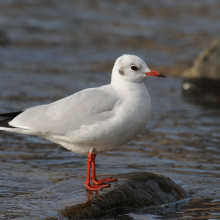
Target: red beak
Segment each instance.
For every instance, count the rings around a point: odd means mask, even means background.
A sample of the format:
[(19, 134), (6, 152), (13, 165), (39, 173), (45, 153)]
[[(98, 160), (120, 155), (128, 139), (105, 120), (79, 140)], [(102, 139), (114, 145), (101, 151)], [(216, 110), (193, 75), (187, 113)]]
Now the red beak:
[(164, 77), (166, 76), (162, 73), (155, 71), (151, 70), (151, 72), (145, 72), (144, 74), (148, 75), (149, 76), (163, 77)]

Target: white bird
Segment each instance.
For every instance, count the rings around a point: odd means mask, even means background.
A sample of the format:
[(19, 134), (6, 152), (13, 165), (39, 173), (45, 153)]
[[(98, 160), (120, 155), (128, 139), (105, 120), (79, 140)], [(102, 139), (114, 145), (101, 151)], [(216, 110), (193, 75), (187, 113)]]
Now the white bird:
[[(117, 59), (113, 68), (110, 84), (95, 88), (86, 89), (50, 104), (35, 106), (19, 112), (6, 113), (0, 115), (0, 130), (38, 136), (60, 145), (74, 152), (82, 154), (88, 154), (87, 176), (84, 186), (90, 190), (98, 190), (109, 186), (106, 182), (115, 181), (116, 179), (110, 177), (102, 180), (97, 180), (95, 170), (95, 160), (96, 154), (102, 152), (116, 148), (126, 143), (138, 135), (145, 127), (150, 117), (151, 111), (151, 99), (143, 81), (148, 76), (166, 77), (161, 73), (150, 70), (144, 61), (137, 56), (131, 55), (123, 55)], [(90, 168), (92, 164), (92, 172), (91, 179), (94, 184), (90, 185)]]

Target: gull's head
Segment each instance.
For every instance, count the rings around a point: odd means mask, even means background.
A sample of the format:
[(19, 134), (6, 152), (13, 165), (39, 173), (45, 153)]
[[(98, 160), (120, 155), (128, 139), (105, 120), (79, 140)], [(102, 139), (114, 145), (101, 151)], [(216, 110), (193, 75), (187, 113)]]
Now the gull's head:
[(165, 77), (165, 75), (161, 73), (156, 71), (150, 70), (145, 62), (139, 57), (138, 56), (125, 54), (126, 55), (123, 55), (117, 59), (113, 68), (113, 72), (112, 77), (116, 78), (117, 79), (122, 78), (127, 81), (136, 83), (140, 83), (148, 76)]

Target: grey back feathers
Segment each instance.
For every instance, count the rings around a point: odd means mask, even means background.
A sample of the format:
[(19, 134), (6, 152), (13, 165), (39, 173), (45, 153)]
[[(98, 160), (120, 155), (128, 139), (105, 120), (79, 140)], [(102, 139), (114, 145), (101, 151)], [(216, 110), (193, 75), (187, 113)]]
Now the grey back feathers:
[(118, 101), (118, 97), (114, 95), (108, 93), (97, 89), (88, 89), (74, 94), (51, 104), (38, 106), (26, 109), (23, 113), (19, 115), (12, 121), (10, 123), (11, 126), (38, 131), (42, 133), (64, 134), (68, 131), (73, 131), (79, 129), (83, 125), (87, 125), (95, 123), (98, 121), (106, 120), (112, 116), (114, 107), (117, 101)]

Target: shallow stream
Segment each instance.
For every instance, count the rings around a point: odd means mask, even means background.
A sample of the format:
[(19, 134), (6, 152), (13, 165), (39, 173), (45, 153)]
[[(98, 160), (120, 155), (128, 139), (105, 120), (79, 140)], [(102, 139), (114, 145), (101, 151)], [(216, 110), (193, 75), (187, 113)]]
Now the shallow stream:
[[(219, 13), (220, 7), (219, 1), (200, 1), (200, 5), (187, 1), (181, 2), (181, 9), (175, 10), (178, 5), (173, 1), (166, 1), (163, 6), (162, 1), (150, 1), (146, 4), (143, 0), (135, 4), (123, 1), (116, 7), (114, 1), (97, 1), (96, 6), (90, 5), (88, 1), (77, 1), (76, 7), (69, 1), (62, 5), (57, 1), (7, 1), (0, 2), (0, 27), (7, 32), (11, 40), (11, 45), (0, 49), (0, 112), (18, 111), (31, 106), (52, 102), (85, 88), (98, 86), (109, 83), (111, 69), (116, 58), (123, 53), (130, 52), (141, 56), (152, 66), (158, 65), (158, 68), (172, 66), (182, 63), (191, 63), (193, 58), (210, 39), (220, 34), (219, 25), (215, 23), (220, 17)], [(122, 173), (140, 171), (147, 171), (163, 174), (171, 178), (189, 192), (192, 198), (187, 205), (175, 208), (168, 206), (143, 210), (116, 217), (123, 219), (220, 219), (220, 110), (201, 106), (186, 102), (181, 95), (182, 79), (173, 77), (168, 75), (167, 79), (150, 77), (145, 81), (152, 100), (152, 114), (151, 119), (145, 130), (138, 137), (122, 147), (115, 150), (97, 156), (97, 173)], [(22, 219), (22, 210), (18, 212), (8, 203), (10, 199), (18, 195), (30, 194), (59, 181), (66, 179), (86, 175), (87, 157), (76, 154), (40, 138), (4, 132), (0, 132), (0, 219)], [(127, 17), (129, 12), (133, 12), (132, 22), (128, 23)], [(187, 18), (182, 15), (192, 10)], [(177, 18), (182, 25), (177, 24)], [(175, 33), (169, 31), (176, 29)], [(137, 46), (138, 41), (142, 44)]]

